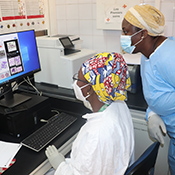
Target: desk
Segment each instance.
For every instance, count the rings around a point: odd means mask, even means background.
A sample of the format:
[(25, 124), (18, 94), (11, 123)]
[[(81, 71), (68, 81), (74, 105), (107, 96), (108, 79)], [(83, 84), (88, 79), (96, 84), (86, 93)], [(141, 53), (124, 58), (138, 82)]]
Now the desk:
[[(35, 85), (45, 96), (57, 98), (66, 100), (71, 101), (78, 102), (75, 98), (75, 96), (73, 90), (74, 89), (69, 89), (58, 87), (54, 85), (49, 85), (42, 83), (35, 83)], [(142, 88), (141, 88), (135, 93), (128, 92), (128, 97), (126, 102), (129, 108), (144, 111), (146, 111), (147, 105), (146, 101), (144, 99), (142, 91)], [(28, 91), (33, 92), (35, 91), (29, 86), (21, 86), (21, 90), (28, 92)], [(86, 108), (83, 108), (83, 106), (81, 106), (83, 109), (84, 114), (86, 112), (87, 112)], [(63, 105), (62, 106), (64, 109)]]
[[(61, 148), (61, 152), (66, 155), (70, 150), (72, 141), (75, 139), (75, 136), (81, 127), (85, 122), (85, 120), (81, 118), (82, 113), (85, 113), (85, 107), (80, 103), (70, 99), (69, 101), (64, 99), (52, 98), (50, 96), (50, 100), (52, 109), (56, 109), (61, 112), (63, 111), (71, 114), (77, 117), (79, 119), (68, 128), (60, 135), (53, 140), (50, 144), (54, 144), (57, 148)], [(49, 170), (51, 166), (47, 163), (45, 153), (45, 149), (47, 146), (38, 153), (23, 146), (22, 146), (16, 156), (16, 160), (15, 164), (8, 169), (2, 174), (7, 175), (22, 175), (37, 174), (42, 175)], [(0, 135), (0, 139), (2, 140), (19, 142), (19, 138), (15, 138), (11, 136), (7, 136), (1, 133)], [(39, 167), (35, 172), (34, 170), (38, 167)], [(81, 109), (82, 106), (82, 111)]]

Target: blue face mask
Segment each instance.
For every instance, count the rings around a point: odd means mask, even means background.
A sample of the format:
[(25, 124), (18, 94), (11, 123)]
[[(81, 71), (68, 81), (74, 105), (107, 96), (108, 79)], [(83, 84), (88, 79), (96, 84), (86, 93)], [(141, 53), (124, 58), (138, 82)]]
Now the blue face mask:
[(127, 53), (132, 54), (136, 47), (136, 45), (142, 41), (144, 37), (142, 36), (141, 40), (139, 41), (135, 44), (131, 46), (131, 37), (137, 34), (143, 30), (143, 29), (137, 32), (132, 35), (121, 35), (121, 46), (123, 50)]

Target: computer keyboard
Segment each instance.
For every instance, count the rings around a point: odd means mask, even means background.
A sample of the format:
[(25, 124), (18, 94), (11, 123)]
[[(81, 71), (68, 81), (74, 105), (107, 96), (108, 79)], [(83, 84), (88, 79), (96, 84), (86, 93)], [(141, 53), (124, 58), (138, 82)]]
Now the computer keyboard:
[(77, 120), (77, 118), (70, 115), (66, 113), (59, 113), (61, 114), (57, 114), (50, 118), (47, 123), (30, 135), (21, 142), (21, 144), (37, 152), (38, 152), (50, 142), (67, 128)]

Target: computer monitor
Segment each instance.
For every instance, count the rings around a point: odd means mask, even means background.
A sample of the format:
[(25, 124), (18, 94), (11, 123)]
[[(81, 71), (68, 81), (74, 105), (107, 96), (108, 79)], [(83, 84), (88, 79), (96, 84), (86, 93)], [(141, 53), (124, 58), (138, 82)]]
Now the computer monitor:
[(35, 36), (35, 31), (33, 30), (27, 30), (29, 31), (24, 31), (5, 34), (0, 34), (0, 87), (3, 87), (4, 91), (4, 98), (0, 100), (0, 105), (3, 106), (9, 107), (13, 107), (22, 103), (25, 101), (30, 99), (32, 97), (28, 96), (22, 95), (18, 93), (13, 93), (11, 87), (11, 83), (15, 81), (17, 82), (23, 78), (31, 75), (41, 70), (40, 65), (37, 47)]

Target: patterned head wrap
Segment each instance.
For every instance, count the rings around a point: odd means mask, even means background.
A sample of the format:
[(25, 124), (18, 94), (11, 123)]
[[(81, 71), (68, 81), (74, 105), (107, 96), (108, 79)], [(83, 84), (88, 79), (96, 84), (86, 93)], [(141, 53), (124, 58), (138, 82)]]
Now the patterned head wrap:
[(83, 74), (87, 81), (91, 83), (94, 91), (95, 91), (101, 101), (107, 104), (109, 104), (114, 101), (118, 100), (122, 100), (123, 101), (127, 98), (127, 94), (126, 90), (131, 84), (130, 78), (126, 63), (122, 56), (122, 55), (112, 52), (114, 53), (109, 53), (103, 52), (105, 53), (101, 53), (97, 54), (89, 59), (83, 63), (82, 68), (82, 70)]
[(163, 35), (164, 30), (165, 20), (164, 16), (159, 10), (152, 6), (147, 4), (144, 4), (140, 5), (135, 5), (135, 6), (130, 8), (126, 14), (124, 18), (130, 23), (135, 26), (142, 29), (146, 29), (147, 30), (149, 35), (154, 36)]

